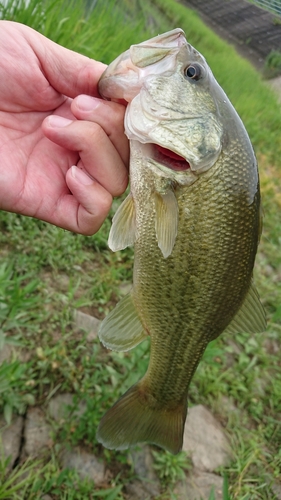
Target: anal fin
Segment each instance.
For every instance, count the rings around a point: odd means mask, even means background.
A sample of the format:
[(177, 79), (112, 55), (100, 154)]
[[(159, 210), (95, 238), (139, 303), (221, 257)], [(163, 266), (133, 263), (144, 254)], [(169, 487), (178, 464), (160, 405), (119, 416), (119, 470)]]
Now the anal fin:
[(106, 348), (116, 351), (127, 351), (131, 349), (147, 338), (147, 334), (145, 333), (134, 304), (131, 293), (120, 300), (120, 301), (116, 306), (106, 317), (101, 324), (98, 334), (101, 341)]

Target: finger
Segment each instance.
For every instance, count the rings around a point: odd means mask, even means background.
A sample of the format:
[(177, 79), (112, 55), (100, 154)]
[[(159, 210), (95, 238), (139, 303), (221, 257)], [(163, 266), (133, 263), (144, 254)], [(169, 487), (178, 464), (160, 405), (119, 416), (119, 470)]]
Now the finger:
[(25, 28), (25, 34), (29, 41), (40, 62), (41, 70), (55, 90), (60, 93), (72, 98), (82, 93), (92, 95), (99, 96), (97, 85), (100, 77), (106, 67), (106, 65), (70, 50), (59, 45), (33, 30), (29, 28)]
[(66, 182), (72, 194), (66, 194), (62, 197), (53, 214), (53, 222), (59, 226), (71, 231), (87, 235), (91, 235), (97, 232), (101, 226), (109, 212), (112, 202), (112, 197), (109, 192), (104, 189), (100, 184), (89, 177), (84, 171), (80, 170), (77, 166), (73, 166), (68, 171), (66, 175)]
[(103, 128), (120, 155), (124, 163), (127, 165), (129, 160), (129, 143), (127, 138), (124, 133), (124, 120), (125, 108), (123, 105), (93, 97), (85, 95), (80, 95), (71, 102), (71, 110), (75, 117), (80, 120), (85, 120), (98, 123)]
[(86, 171), (94, 179), (113, 196), (117, 196), (123, 193), (127, 187), (128, 179), (128, 173), (125, 165), (121, 157), (104, 130), (99, 124), (85, 121), (72, 121), (52, 114), (43, 121), (43, 130), (46, 136), (54, 142), (69, 150), (78, 152)]

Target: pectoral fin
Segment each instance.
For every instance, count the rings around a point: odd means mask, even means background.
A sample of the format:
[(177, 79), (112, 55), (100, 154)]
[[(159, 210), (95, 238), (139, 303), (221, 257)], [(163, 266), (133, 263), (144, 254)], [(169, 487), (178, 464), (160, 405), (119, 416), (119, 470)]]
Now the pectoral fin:
[(120, 206), (114, 215), (108, 241), (109, 248), (114, 252), (125, 248), (128, 246), (133, 246), (135, 239), (135, 209), (133, 197), (129, 194)]
[(155, 210), (156, 216), (155, 222), (156, 236), (158, 241), (158, 245), (162, 252), (164, 258), (167, 258), (172, 252), (175, 242), (177, 234), (178, 220), (178, 205), (177, 200), (172, 190), (168, 190), (165, 194), (161, 194), (157, 192), (154, 193)]
[(225, 332), (232, 333), (248, 332), (249, 333), (259, 333), (265, 331), (266, 327), (266, 320), (264, 308), (260, 302), (257, 290), (256, 290), (253, 281), (241, 307), (236, 315), (226, 329)]
[(147, 335), (144, 331), (132, 299), (132, 294), (126, 295), (106, 317), (101, 324), (98, 334), (101, 341), (106, 348), (116, 351), (126, 351), (131, 349), (147, 338)]

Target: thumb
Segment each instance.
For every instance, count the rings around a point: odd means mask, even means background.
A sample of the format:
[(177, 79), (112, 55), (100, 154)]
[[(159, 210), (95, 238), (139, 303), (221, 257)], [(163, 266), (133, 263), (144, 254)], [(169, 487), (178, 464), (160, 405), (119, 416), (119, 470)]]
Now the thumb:
[(63, 47), (34, 31), (34, 35), (41, 37), (41, 43), (39, 44), (36, 38), (33, 48), (40, 62), (42, 70), (49, 82), (56, 91), (69, 97), (73, 98), (80, 94), (86, 94), (99, 97), (98, 86), (98, 82), (102, 73), (106, 69), (106, 65)]

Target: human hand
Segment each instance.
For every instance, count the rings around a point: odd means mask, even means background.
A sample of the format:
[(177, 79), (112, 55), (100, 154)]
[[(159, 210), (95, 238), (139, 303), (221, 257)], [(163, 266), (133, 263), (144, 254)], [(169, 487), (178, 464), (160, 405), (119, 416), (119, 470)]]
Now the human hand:
[(125, 107), (120, 104), (99, 99), (97, 84), (105, 65), (63, 48), (28, 27), (8, 21), (0, 21), (0, 169), (0, 209), (35, 217), (72, 231), (89, 235), (97, 231), (108, 213), (114, 196), (122, 194), (127, 185), (128, 142), (124, 134), (123, 123)]

